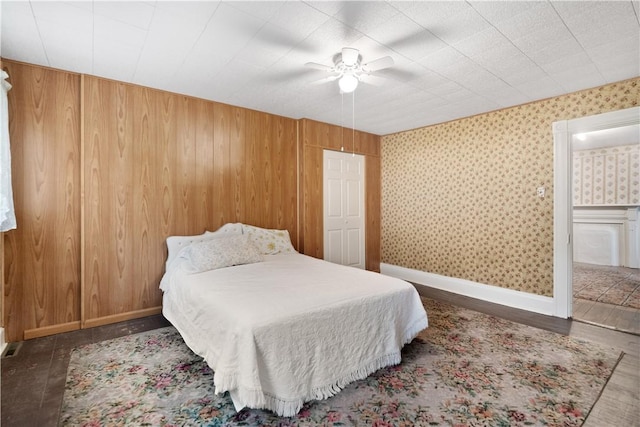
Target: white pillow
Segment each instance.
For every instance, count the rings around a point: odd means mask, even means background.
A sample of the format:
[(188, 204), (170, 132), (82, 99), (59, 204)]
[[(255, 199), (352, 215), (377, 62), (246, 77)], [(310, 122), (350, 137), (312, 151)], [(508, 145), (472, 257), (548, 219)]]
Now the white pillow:
[(182, 236), (169, 236), (166, 240), (168, 251), (168, 255), (166, 263), (166, 272), (170, 271), (180, 260), (183, 255), (182, 251), (192, 243), (222, 236), (235, 235), (241, 235), (243, 232), (241, 223), (226, 223), (217, 230), (215, 231), (205, 231), (202, 235)]
[(195, 242), (185, 249), (184, 256), (188, 261), (185, 269), (191, 273), (195, 273), (227, 267), (231, 266), (261, 262), (263, 258), (253, 243), (248, 235), (231, 235), (222, 235), (206, 240)]
[(249, 235), (261, 254), (266, 255), (271, 255), (281, 253), (296, 253), (296, 249), (292, 246), (288, 230), (266, 229), (249, 225), (243, 224), (243, 233)]
[(166, 240), (168, 251), (168, 255), (166, 263), (166, 271), (169, 272), (180, 262), (183, 257), (184, 251), (188, 246), (196, 242), (208, 240), (217, 237), (215, 233), (206, 231), (203, 234), (190, 236), (169, 236)]

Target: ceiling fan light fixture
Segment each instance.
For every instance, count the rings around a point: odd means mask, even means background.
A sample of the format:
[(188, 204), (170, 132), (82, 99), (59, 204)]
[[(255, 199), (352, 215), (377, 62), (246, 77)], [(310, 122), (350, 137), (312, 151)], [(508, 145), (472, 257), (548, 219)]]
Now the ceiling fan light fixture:
[(359, 50), (354, 48), (343, 48), (342, 50), (341, 59), (345, 66), (349, 67), (353, 67), (358, 63), (359, 55)]
[[(339, 88), (341, 93), (351, 93), (355, 91), (361, 81), (365, 83), (375, 84), (376, 78), (372, 73), (393, 66), (394, 62), (390, 56), (382, 57), (364, 64), (358, 49), (345, 47), (339, 52), (333, 55), (333, 66), (313, 62), (309, 62), (304, 65), (312, 68), (329, 73), (328, 77), (312, 82), (314, 84), (323, 83), (338, 80)], [(377, 77), (378, 82), (381, 77)]]
[(358, 79), (352, 74), (345, 74), (340, 78), (339, 82), (339, 86), (342, 93), (349, 93), (354, 92), (358, 85)]

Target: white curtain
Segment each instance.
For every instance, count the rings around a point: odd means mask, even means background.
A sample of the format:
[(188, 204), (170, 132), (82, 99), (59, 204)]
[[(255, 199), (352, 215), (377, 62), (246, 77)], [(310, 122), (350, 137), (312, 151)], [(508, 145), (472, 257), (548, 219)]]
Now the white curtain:
[(13, 199), (11, 176), (11, 160), (9, 134), (8, 105), (8, 99), (7, 94), (12, 86), (5, 80), (10, 76), (4, 71), (0, 71), (0, 164), (0, 232), (10, 230), (16, 228), (16, 222)]

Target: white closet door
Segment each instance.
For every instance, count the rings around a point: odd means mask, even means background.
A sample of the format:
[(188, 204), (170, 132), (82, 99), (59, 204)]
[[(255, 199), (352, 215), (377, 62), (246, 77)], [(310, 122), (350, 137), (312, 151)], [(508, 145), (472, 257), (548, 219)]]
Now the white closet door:
[(364, 156), (348, 153), (324, 150), (323, 194), (324, 198), (324, 259), (331, 262), (365, 269), (365, 214), (364, 209), (365, 173), (364, 169), (365, 165)]

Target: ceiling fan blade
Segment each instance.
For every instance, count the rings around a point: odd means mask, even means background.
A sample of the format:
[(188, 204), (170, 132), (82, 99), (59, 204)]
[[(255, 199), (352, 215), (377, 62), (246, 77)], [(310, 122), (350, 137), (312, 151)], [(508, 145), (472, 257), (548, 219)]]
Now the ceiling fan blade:
[(263, 75), (265, 79), (271, 83), (285, 83), (304, 78), (310, 76), (318, 76), (313, 70), (301, 68), (302, 69), (287, 71), (287, 72), (267, 70)]
[(422, 76), (418, 73), (413, 71), (398, 69), (385, 69), (375, 73), (376, 75), (384, 77), (384, 78), (396, 80), (400, 82), (408, 82)]
[(317, 63), (313, 62), (309, 62), (304, 65), (306, 66), (315, 69), (329, 72), (333, 71), (333, 67), (322, 64)]
[(353, 66), (357, 63), (359, 54), (359, 50), (354, 48), (343, 48), (342, 51), (342, 62), (347, 66)]
[(371, 72), (379, 70), (390, 67), (394, 65), (394, 61), (392, 57), (386, 56), (365, 64), (361, 67), (368, 72)]
[(383, 77), (378, 76), (369, 74), (365, 74), (360, 76), (360, 80), (364, 83), (369, 84), (375, 86), (379, 86), (383, 85), (386, 79)]
[(318, 85), (334, 81), (339, 77), (337, 75), (333, 75), (314, 81), (310, 82), (311, 85)]

